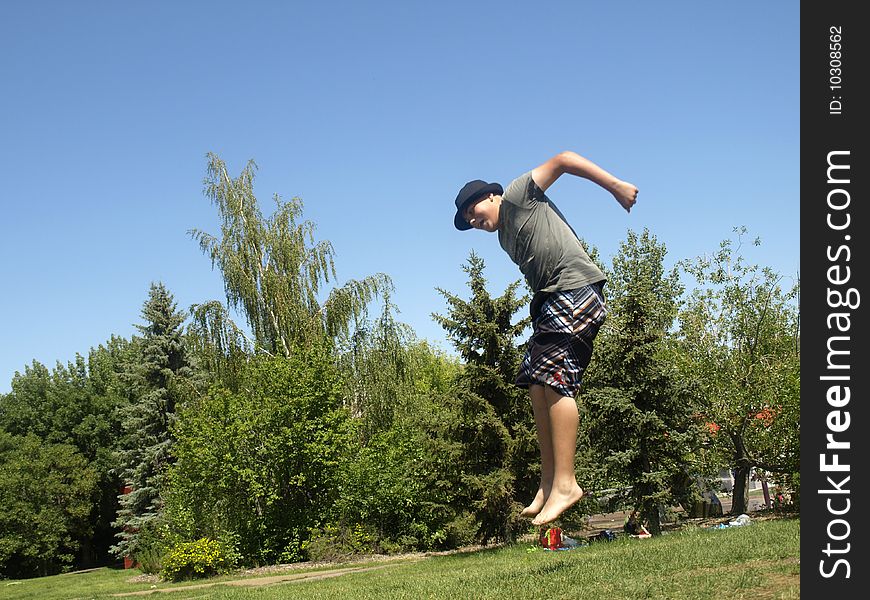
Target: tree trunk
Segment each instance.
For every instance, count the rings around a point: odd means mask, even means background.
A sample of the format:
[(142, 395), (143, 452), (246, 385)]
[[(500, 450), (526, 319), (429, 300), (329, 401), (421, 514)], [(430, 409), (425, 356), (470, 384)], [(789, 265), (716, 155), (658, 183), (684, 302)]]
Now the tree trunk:
[[(661, 513), (659, 504), (650, 504), (649, 497), (652, 496), (654, 491), (651, 484), (645, 483), (640, 486), (641, 492), (641, 498), (645, 499), (641, 502), (641, 513), (642, 517), (641, 524), (645, 521), (649, 531), (652, 535), (657, 536), (661, 534)], [(646, 473), (651, 472), (651, 466), (645, 457), (642, 463), (642, 470)]]
[(732, 504), (730, 514), (738, 515), (747, 512), (748, 507), (748, 485), (751, 466), (747, 458), (743, 441), (742, 432), (742, 428), (737, 431), (729, 433), (734, 447), (733, 464), (735, 465), (734, 472), (734, 484), (732, 492)]
[(650, 510), (644, 511), (641, 516), (641, 523), (646, 523), (649, 531), (653, 536), (657, 536), (661, 534), (661, 525), (660, 512), (658, 507), (654, 507)]
[(766, 477), (764, 477), (761, 482), (765, 501), (765, 508), (769, 509), (772, 508), (772, 504), (770, 495), (768, 483)]
[(749, 465), (739, 464), (735, 470), (734, 479), (734, 484), (732, 500), (731, 514), (738, 515), (747, 512), (748, 504), (748, 485), (750, 470)]

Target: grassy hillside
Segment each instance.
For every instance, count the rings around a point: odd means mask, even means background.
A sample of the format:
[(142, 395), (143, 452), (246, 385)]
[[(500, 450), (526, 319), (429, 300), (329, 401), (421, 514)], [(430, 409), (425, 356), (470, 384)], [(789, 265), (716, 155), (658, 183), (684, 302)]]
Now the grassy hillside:
[(692, 528), (648, 540), (628, 539), (596, 543), (568, 551), (549, 552), (531, 543), (453, 555), (381, 561), (369, 563), (296, 570), (267, 578), (237, 576), (178, 584), (128, 582), (136, 572), (102, 569), (90, 572), (14, 582), (0, 581), (0, 597), (12, 600), (29, 599), (109, 598), (114, 594), (144, 593), (151, 597), (172, 599), (195, 598), (275, 600), (329, 598), (351, 599), (428, 598), (467, 599), (478, 598), (634, 600), (645, 598), (680, 600), (719, 598), (787, 599), (800, 597), (799, 566), (800, 521), (796, 518), (757, 522), (748, 526), (718, 530)]

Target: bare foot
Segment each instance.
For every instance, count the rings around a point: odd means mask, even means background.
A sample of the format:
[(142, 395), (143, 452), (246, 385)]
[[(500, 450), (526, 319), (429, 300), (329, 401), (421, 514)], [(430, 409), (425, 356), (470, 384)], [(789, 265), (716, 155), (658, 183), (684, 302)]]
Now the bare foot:
[(581, 499), (583, 495), (583, 491), (576, 483), (573, 488), (566, 493), (553, 488), (544, 506), (537, 516), (532, 522), (535, 525), (541, 525), (552, 522), (556, 519), (566, 510), (572, 506)]
[(543, 488), (540, 488), (531, 504), (523, 509), (520, 514), (521, 517), (533, 517), (539, 513), (545, 504), (547, 498), (546, 497)]
[(629, 212), (636, 202), (638, 192), (638, 188), (632, 184), (624, 181), (619, 181), (612, 190), (613, 195), (623, 208), (628, 212)]

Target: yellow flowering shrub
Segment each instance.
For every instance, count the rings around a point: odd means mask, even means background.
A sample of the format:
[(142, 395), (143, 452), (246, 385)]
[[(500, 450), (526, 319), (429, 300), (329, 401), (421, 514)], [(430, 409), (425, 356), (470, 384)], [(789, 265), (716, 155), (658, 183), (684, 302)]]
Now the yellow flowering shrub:
[(191, 542), (185, 542), (178, 544), (171, 549), (163, 559), (161, 575), (165, 580), (178, 581), (183, 579), (200, 578), (226, 572), (232, 568), (233, 562), (222, 544), (218, 541), (204, 538)]

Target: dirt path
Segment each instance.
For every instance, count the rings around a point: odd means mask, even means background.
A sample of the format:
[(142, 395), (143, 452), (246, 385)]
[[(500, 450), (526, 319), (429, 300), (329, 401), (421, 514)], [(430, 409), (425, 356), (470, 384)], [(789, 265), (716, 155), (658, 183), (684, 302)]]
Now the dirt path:
[[(168, 593), (209, 588), (222, 585), (238, 587), (256, 587), (303, 581), (312, 581), (336, 577), (352, 573), (359, 573), (387, 568), (400, 563), (371, 566), (350, 567), (330, 570), (288, 574), (265, 577), (256, 577), (218, 582), (198, 584), (176, 587), (158, 588), (133, 592), (113, 594), (113, 597), (141, 596), (160, 593)], [(406, 564), (413, 561), (404, 561), (400, 564)]]

